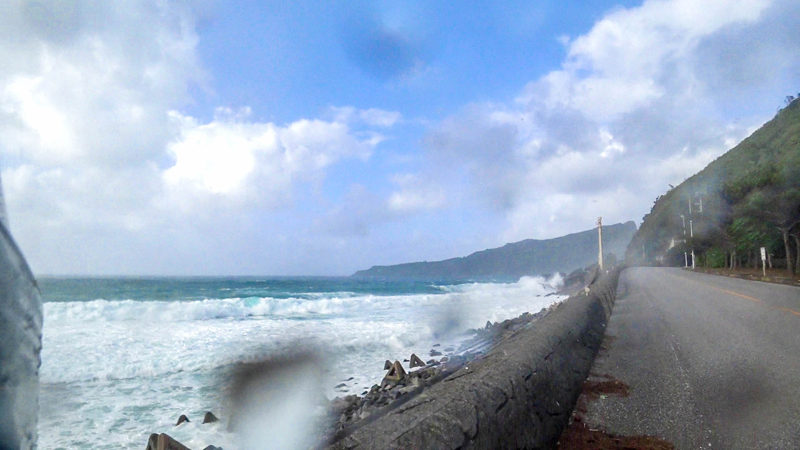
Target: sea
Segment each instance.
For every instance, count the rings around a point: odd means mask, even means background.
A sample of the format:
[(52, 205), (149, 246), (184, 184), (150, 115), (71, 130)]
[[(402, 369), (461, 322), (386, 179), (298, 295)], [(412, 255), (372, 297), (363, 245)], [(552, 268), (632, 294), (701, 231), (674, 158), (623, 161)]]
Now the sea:
[[(150, 433), (166, 433), (194, 449), (214, 445), (230, 450), (241, 447), (236, 435), (227, 431), (227, 386), (232, 368), (239, 363), (262, 361), (303, 347), (324, 355), (324, 375), (320, 382), (326, 398), (363, 393), (385, 376), (384, 360), (405, 360), (414, 352), (428, 361), (432, 349), (454, 349), (471, 336), (470, 330), (547, 307), (566, 298), (553, 294), (562, 281), (558, 276), (552, 278), (524, 277), (513, 283), (437, 283), (414, 281), (379, 281), (337, 277), (43, 278), (38, 279), (44, 303), (44, 316), (39, 425), (39, 447), (43, 449), (144, 449)], [(221, 421), (210, 424), (201, 424), (204, 412), (212, 411)], [(192, 422), (176, 426), (179, 415), (186, 414)]]

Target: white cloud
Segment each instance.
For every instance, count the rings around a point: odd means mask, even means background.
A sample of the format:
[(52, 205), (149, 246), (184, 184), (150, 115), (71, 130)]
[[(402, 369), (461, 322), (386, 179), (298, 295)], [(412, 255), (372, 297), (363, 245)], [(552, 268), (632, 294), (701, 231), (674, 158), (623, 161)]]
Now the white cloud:
[(330, 120), (302, 119), (283, 124), (254, 120), (248, 108), (218, 108), (212, 120), (202, 120), (184, 111), (193, 89), (206, 89), (206, 76), (197, 54), (198, 39), (193, 22), (196, 13), (181, 3), (140, 1), (118, 2), (39, 2), (13, 1), (0, 4), (0, 119), (2, 169), (11, 227), (38, 272), (79, 272), (88, 273), (170, 271), (170, 251), (182, 251), (200, 258), (207, 253), (225, 254), (218, 244), (245, 230), (253, 236), (264, 231), (252, 225), (255, 212), (270, 212), (290, 204), (295, 192), (324, 179), (327, 168), (346, 159), (365, 160), (384, 137), (374, 129), (384, 130), (401, 120), (399, 113), (375, 109), (334, 108), (344, 115)]
[(402, 114), (395, 111), (389, 111), (376, 108), (360, 109), (350, 106), (344, 106), (342, 107), (331, 107), (330, 111), (333, 116), (335, 121), (345, 123), (362, 123), (370, 126), (387, 128), (398, 124), (402, 119)]
[[(776, 71), (785, 77), (800, 66), (800, 55), (777, 51), (772, 44), (757, 37), (768, 29), (784, 30), (780, 40), (800, 46), (800, 33), (779, 24), (800, 14), (800, 5), (787, 1), (649, 1), (638, 7), (615, 10), (598, 21), (588, 33), (571, 39), (562, 37), (568, 53), (561, 67), (527, 84), (514, 103), (474, 105), (440, 123), (426, 141), (441, 172), (465, 171), (468, 178), (450, 189), (478, 186), (475, 192), (489, 204), (504, 210), (509, 224), (504, 237), (510, 240), (534, 236), (547, 237), (587, 228), (601, 215), (612, 221), (638, 219), (667, 185), (679, 183), (754, 130), (753, 126), (768, 117), (729, 117), (717, 75), (728, 64), (737, 65), (738, 55), (762, 54), (775, 56), (759, 58), (766, 64), (747, 80), (750, 91), (763, 92), (764, 86), (772, 86), (773, 104), (779, 102), (783, 95), (775, 89)], [(703, 58), (722, 36), (740, 45), (724, 49), (732, 57), (707, 61)]]
[(441, 188), (428, 183), (421, 182), (420, 177), (414, 174), (401, 174), (393, 177), (393, 181), (400, 189), (390, 194), (387, 204), (389, 210), (395, 213), (402, 214), (414, 213), (415, 212), (438, 209), (444, 206), (446, 202), (446, 198), (445, 194)]
[(275, 204), (289, 192), (294, 182), (300, 180), (306, 181), (319, 176), (326, 167), (344, 158), (355, 157), (364, 159), (369, 156), (372, 146), (369, 141), (361, 141), (352, 135), (346, 124), (316, 120), (299, 120), (285, 126), (250, 121), (247, 109), (235, 115), (229, 110), (219, 110), (214, 120), (206, 124), (199, 124), (197, 120), (174, 111), (170, 114), (172, 119), (179, 124), (179, 136), (166, 147), (176, 163), (164, 171), (163, 177), (169, 189), (179, 191), (192, 191), (196, 194), (219, 194), (234, 197), (248, 197), (264, 204)]
[[(260, 271), (262, 255), (276, 250), (275, 260), (292, 260), (296, 271), (307, 263), (293, 245), (308, 226), (329, 233), (328, 237), (303, 236), (305, 248), (345, 248), (377, 226), (395, 229), (398, 243), (408, 238), (400, 228), (415, 219), (420, 240), (445, 220), (484, 214), (495, 227), (499, 216), (507, 218), (503, 240), (559, 235), (588, 227), (599, 214), (609, 222), (641, 217), (658, 194), (697, 170), (754, 129), (795, 86), (800, 63), (799, 4), (793, 0), (646, 1), (642, 6), (611, 11), (582, 36), (560, 37), (567, 53), (560, 67), (522, 86), (515, 102), (470, 105), (437, 125), (422, 141), (427, 153), (417, 157), (415, 148), (394, 150), (395, 163), (386, 158), (369, 167), (360, 163), (409, 122), (400, 112), (374, 108), (332, 107), (321, 117), (278, 123), (255, 119), (248, 109), (218, 109), (211, 120), (190, 109), (193, 91), (208, 92), (207, 77), (199, 60), (193, 12), (182, 2), (32, 2), (14, 0), (0, 3), (0, 149), (11, 225), (36, 270), (61, 272), (166, 271), (183, 264), (195, 271), (233, 267), (244, 258)], [(381, 164), (379, 174), (339, 173), (331, 191), (314, 193), (331, 170), (371, 170)], [(413, 71), (413, 57), (399, 65), (400, 78)], [(377, 178), (399, 171), (405, 172), (388, 181)], [(209, 257), (221, 258), (219, 265), (207, 265)], [(253, 247), (253, 256), (243, 257), (241, 250)], [(313, 206), (302, 202), (316, 194)], [(486, 234), (499, 234), (484, 223)]]
[[(570, 41), (567, 56), (561, 69), (550, 73), (526, 87), (519, 99), (523, 103), (535, 102), (547, 108), (572, 108), (582, 113), (589, 119), (600, 122), (619, 119), (620, 115), (645, 107), (665, 95), (684, 95), (690, 92), (675, 92), (679, 89), (706, 88), (698, 83), (693, 72), (691, 56), (700, 41), (730, 25), (754, 23), (771, 2), (765, 0), (737, 1), (716, 0), (705, 2), (686, 0), (651, 0), (636, 8), (618, 10), (609, 14), (596, 23), (589, 32)], [(703, 91), (690, 94), (702, 95)]]
[(114, 166), (125, 166), (155, 158), (170, 135), (166, 113), (169, 109), (180, 106), (187, 100), (189, 87), (204, 83), (205, 75), (197, 61), (195, 50), (197, 38), (191, 25), (191, 12), (179, 6), (141, 2), (107, 3), (5, 1), (0, 18), (0, 55), (5, 63), (0, 68), (0, 129), (4, 137), (4, 153), (44, 165), (79, 164)]

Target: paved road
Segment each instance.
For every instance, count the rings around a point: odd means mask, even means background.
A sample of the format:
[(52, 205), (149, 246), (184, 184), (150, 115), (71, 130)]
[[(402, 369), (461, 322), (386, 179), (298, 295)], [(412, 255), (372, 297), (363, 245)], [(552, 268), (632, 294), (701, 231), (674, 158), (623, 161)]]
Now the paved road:
[(609, 374), (630, 386), (629, 397), (608, 396), (589, 403), (585, 420), (588, 425), (621, 435), (651, 435), (667, 440), (679, 448), (800, 448), (800, 288), (689, 272), (681, 269), (633, 268), (625, 270), (620, 279), (616, 304), (606, 332), (606, 350), (600, 353), (592, 369), (592, 374)]

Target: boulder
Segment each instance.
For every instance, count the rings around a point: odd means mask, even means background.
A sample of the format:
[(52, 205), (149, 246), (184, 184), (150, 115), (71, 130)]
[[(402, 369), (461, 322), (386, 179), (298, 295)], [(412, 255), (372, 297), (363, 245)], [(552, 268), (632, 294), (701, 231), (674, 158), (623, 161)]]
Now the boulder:
[(156, 433), (150, 435), (146, 449), (147, 450), (191, 450), (167, 434), (154, 434)]
[(176, 426), (177, 426), (185, 422), (191, 422), (185, 414), (181, 414), (176, 424)]
[(213, 412), (207, 411), (204, 416), (202, 422), (203, 424), (217, 422), (218, 418), (212, 413)]
[(349, 410), (351, 410), (357, 405), (359, 400), (358, 396), (354, 395), (350, 395), (343, 397), (337, 397), (331, 401), (330, 408), (334, 413), (338, 415)]

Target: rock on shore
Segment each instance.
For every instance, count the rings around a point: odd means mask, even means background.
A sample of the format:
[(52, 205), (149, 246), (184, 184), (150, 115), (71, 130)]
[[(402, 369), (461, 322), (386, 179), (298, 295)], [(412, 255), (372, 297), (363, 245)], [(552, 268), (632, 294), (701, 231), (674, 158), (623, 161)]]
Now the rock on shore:
[[(375, 420), (420, 394), (428, 388), (478, 359), (510, 334), (531, 322), (547, 315), (555, 306), (551, 306), (535, 314), (525, 313), (516, 318), (493, 324), (488, 321), (485, 328), (472, 330), (473, 337), (462, 344), (457, 352), (452, 348), (447, 348), (450, 352), (438, 360), (432, 359), (425, 363), (413, 353), (409, 359), (409, 371), (405, 370), (399, 361), (391, 363), (388, 359), (383, 367), (388, 370), (380, 384), (375, 384), (363, 396), (351, 395), (336, 398), (331, 401), (328, 408), (329, 426), (324, 430), (322, 442), (334, 442), (345, 436), (353, 429), (365, 423)], [(441, 357), (441, 352), (432, 349), (430, 353)], [(420, 368), (413, 370), (421, 364)]]

